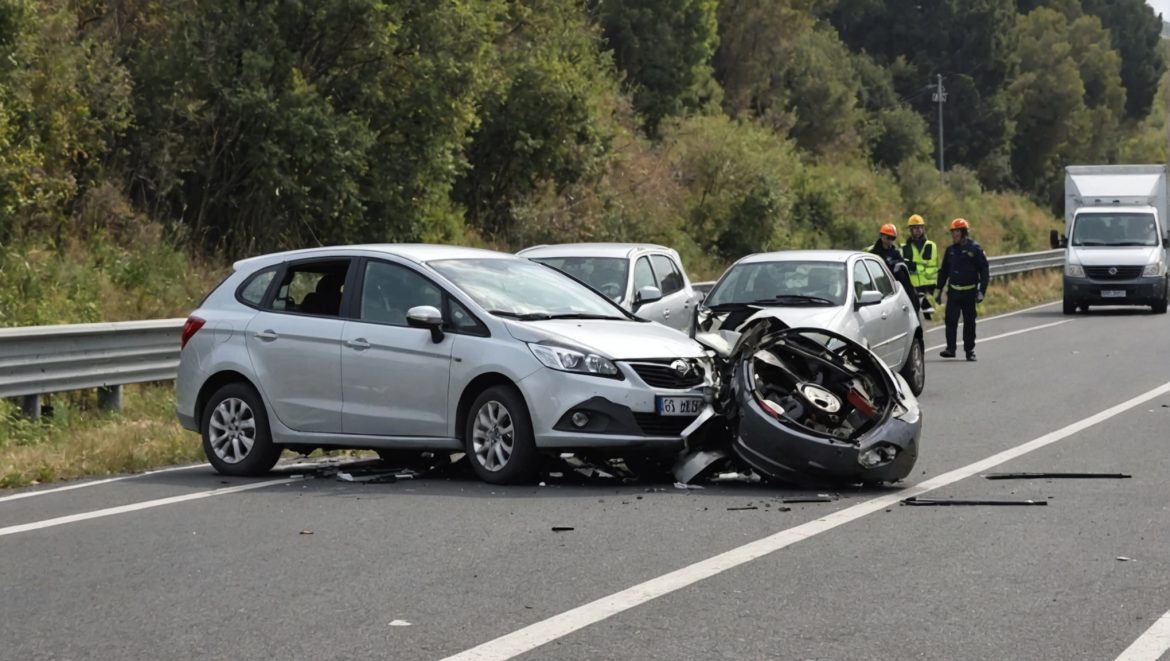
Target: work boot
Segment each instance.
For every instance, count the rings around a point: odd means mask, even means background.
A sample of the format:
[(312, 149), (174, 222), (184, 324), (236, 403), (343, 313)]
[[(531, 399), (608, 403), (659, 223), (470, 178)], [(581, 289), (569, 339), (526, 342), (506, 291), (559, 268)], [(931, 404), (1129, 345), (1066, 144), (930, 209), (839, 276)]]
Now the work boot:
[(976, 360), (976, 355), (974, 351), (970, 351), (966, 352), (966, 360), (971, 362), (975, 362)]
[(947, 349), (938, 354), (942, 357), (947, 358), (951, 358), (955, 357), (955, 351), (952, 349)]
[(934, 311), (933, 308), (928, 308), (923, 310), (923, 315), (926, 320), (931, 320)]

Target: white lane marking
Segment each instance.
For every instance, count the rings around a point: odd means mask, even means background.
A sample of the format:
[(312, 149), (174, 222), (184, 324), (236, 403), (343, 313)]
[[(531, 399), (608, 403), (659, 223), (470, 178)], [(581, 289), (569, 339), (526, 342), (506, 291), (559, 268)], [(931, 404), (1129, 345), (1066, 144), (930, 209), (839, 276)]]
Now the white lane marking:
[(1170, 648), (1170, 611), (1159, 619), (1116, 659), (1116, 661), (1158, 661)]
[(877, 497), (720, 554), (556, 615), (447, 658), (443, 661), (477, 661), (510, 659), (612, 616), (847, 523), (898, 504), (903, 499), (923, 494), (949, 485), (1021, 456), (1058, 442), (1170, 391), (1169, 382), (1111, 408), (1025, 443), (892, 494)]
[(201, 467), (207, 467), (211, 464), (204, 463), (194, 465), (164, 468), (145, 472), (92, 481), (84, 482), (53, 488), (29, 491), (2, 497), (0, 497), (0, 502), (17, 500), (89, 487), (137, 478), (153, 474), (185, 470)]
[[(984, 318), (979, 320), (981, 322), (988, 322), (1025, 313), (1052, 306), (1061, 303), (1061, 301), (1055, 301), (1046, 303), (1023, 309), (1015, 311)], [(928, 333), (945, 329), (945, 325), (940, 324), (924, 331)], [(943, 306), (939, 306), (935, 311), (940, 311)]]
[(147, 501), (65, 516), (29, 523), (0, 528), (0, 537), (18, 533), (43, 529), (83, 521), (189, 501), (241, 492), (294, 481), (302, 478), (299, 476), (292, 477), (192, 493)]
[[(977, 343), (984, 343), (1004, 338), (1057, 326), (1074, 321), (1069, 319), (1009, 332), (985, 338), (977, 338)], [(925, 351), (931, 351), (946, 347), (945, 343), (926, 348)]]

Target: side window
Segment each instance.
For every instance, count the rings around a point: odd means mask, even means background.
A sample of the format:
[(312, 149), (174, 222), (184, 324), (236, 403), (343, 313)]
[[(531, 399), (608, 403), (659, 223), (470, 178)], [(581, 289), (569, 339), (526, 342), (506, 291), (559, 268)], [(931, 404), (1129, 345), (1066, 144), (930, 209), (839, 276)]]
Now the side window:
[(415, 306), (431, 306), (443, 310), (443, 293), (438, 287), (422, 276), (404, 267), (384, 262), (372, 261), (366, 263), (361, 292), (359, 320), (402, 326), (407, 326), (407, 312)]
[(891, 279), (882, 265), (875, 261), (866, 259), (861, 261), (867, 265), (878, 290), (882, 293), (883, 297), (888, 297), (894, 294), (895, 288)]
[(863, 264), (863, 260), (855, 263), (853, 274), (853, 285), (856, 298), (860, 298), (862, 292), (870, 290), (877, 290), (870, 274)]
[(655, 271), (661, 283), (662, 293), (665, 296), (675, 293), (683, 288), (683, 279), (678, 269), (670, 258), (664, 255), (656, 254), (651, 256)]
[(658, 287), (649, 259), (646, 257), (642, 257), (637, 260), (634, 270), (634, 291), (636, 295), (639, 290), (646, 286)]
[(447, 330), (454, 332), (475, 335), (487, 335), (488, 331), (463, 305), (448, 295), (447, 299), (448, 309), (445, 315)]
[(277, 290), (271, 309), (278, 311), (291, 312), (321, 316), (339, 316), (341, 300), (350, 260), (337, 261), (319, 261), (292, 265), (287, 268)]
[(249, 305), (256, 307), (260, 306), (267, 291), (275, 275), (277, 268), (273, 267), (252, 275), (244, 284), (240, 289), (238, 294), (239, 300)]

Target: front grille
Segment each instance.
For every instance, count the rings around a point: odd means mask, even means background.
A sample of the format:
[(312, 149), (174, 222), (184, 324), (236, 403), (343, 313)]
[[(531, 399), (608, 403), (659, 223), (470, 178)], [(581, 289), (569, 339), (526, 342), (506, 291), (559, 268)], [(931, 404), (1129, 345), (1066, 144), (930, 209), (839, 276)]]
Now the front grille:
[[(1086, 266), (1085, 270), (1087, 277), (1098, 280), (1123, 280), (1134, 279), (1140, 277), (1144, 267), (1142, 266)], [(1111, 273), (1111, 269), (1116, 271)]]
[(650, 363), (646, 362), (630, 363), (630, 365), (643, 381), (653, 388), (686, 389), (704, 384), (704, 376), (701, 368), (695, 361), (688, 361), (691, 367), (690, 371), (680, 376), (676, 370), (671, 367), (669, 363)]
[(642, 413), (634, 412), (635, 419), (645, 436), (680, 436), (683, 430), (687, 428), (696, 418), (696, 416), (660, 416), (655, 413)]

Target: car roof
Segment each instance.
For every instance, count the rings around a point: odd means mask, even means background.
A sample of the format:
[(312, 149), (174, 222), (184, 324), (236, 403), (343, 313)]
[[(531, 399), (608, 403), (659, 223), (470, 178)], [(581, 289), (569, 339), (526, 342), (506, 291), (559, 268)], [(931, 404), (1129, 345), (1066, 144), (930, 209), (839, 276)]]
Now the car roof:
[(622, 243), (589, 242), (585, 243), (573, 243), (538, 245), (521, 250), (517, 254), (526, 257), (629, 257), (632, 253), (644, 251), (660, 251), (670, 253), (675, 253), (672, 249), (661, 245), (646, 243)]
[(436, 244), (407, 244), (365, 244), (333, 246), (293, 250), (267, 254), (239, 260), (233, 265), (236, 270), (250, 269), (280, 262), (316, 257), (349, 256), (360, 254), (380, 253), (419, 263), (447, 259), (470, 259), (474, 258), (519, 259), (514, 255), (503, 252), (474, 248)]
[(736, 264), (745, 264), (790, 261), (816, 261), (845, 263), (851, 256), (867, 254), (862, 251), (850, 250), (786, 250), (752, 254), (740, 259)]

